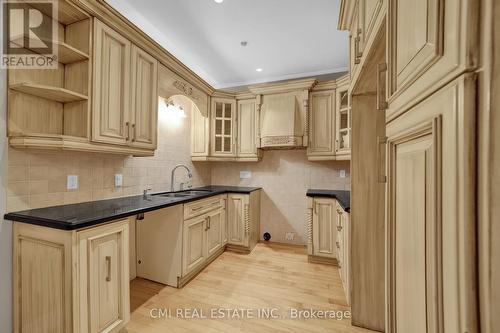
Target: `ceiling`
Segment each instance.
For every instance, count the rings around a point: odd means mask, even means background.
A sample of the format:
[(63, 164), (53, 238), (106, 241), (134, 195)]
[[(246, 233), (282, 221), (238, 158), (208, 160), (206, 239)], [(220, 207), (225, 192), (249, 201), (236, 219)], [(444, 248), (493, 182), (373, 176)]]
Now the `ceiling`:
[[(340, 0), (225, 0), (220, 5), (211, 0), (105, 0), (211, 85), (219, 89), (258, 83), (313, 76), (346, 71), (348, 67), (348, 33), (336, 30), (339, 11)], [(247, 47), (241, 47), (241, 41), (247, 41)], [(262, 72), (257, 72), (256, 68), (261, 68)]]

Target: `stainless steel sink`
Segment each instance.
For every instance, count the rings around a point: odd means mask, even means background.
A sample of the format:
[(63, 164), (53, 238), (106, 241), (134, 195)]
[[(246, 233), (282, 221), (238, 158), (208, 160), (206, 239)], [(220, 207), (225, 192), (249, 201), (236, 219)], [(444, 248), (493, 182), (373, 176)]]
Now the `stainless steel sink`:
[(155, 194), (153, 195), (158, 196), (173, 198), (179, 198), (192, 196), (209, 193), (211, 191), (207, 190), (189, 190), (185, 191), (179, 192), (163, 193)]
[(178, 193), (165, 193), (161, 194), (158, 194), (158, 196), (169, 197), (175, 198), (178, 197), (186, 197), (191, 196), (190, 194)]
[(212, 192), (209, 190), (186, 190), (188, 191), (177, 192), (180, 194), (185, 194), (185, 193), (189, 195), (195, 195), (206, 194)]

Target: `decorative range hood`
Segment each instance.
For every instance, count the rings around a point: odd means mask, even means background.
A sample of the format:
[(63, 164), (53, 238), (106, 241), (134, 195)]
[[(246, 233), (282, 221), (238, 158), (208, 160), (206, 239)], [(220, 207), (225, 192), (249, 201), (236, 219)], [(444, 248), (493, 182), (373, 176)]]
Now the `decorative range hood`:
[(260, 149), (302, 149), (307, 147), (308, 139), (307, 117), (308, 111), (309, 91), (313, 88), (316, 83), (316, 79), (308, 79), (306, 80), (297, 80), (292, 82), (268, 84), (255, 86), (250, 87), (250, 91), (260, 97)]

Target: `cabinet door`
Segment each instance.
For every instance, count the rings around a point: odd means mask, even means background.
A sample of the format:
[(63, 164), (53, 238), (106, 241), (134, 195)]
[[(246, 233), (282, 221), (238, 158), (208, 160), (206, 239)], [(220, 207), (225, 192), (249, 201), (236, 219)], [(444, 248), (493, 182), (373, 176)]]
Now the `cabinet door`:
[(351, 25), (349, 35), (350, 59), (350, 74), (352, 78), (357, 68), (359, 61), (358, 57), (360, 50), (359, 46), (360, 41), (359, 22), (359, 8), (357, 4), (354, 11)]
[(223, 237), (222, 233), (223, 229), (222, 224), (224, 220), (222, 216), (223, 210), (219, 209), (208, 214), (207, 218), (207, 244), (208, 248), (207, 250), (208, 256), (210, 256), (221, 248), (223, 243)]
[(212, 120), (211, 151), (213, 156), (228, 157), (236, 156), (236, 145), (235, 141), (236, 133), (236, 104), (235, 100), (213, 98), (212, 101), (211, 116)]
[[(83, 255), (88, 254), (86, 261), (82, 260), (81, 264), (87, 263), (88, 267), (88, 289), (83, 286), (81, 292), (88, 293), (88, 318), (89, 332), (93, 333), (104, 332), (118, 332), (129, 319), (129, 295), (128, 220), (123, 223), (119, 222), (113, 225), (92, 229), (81, 234), (80, 248)], [(80, 281), (85, 282), (84, 278), (80, 276)]]
[(237, 157), (257, 157), (258, 121), (256, 107), (256, 101), (254, 100), (238, 101), (238, 115), (237, 122), (238, 126), (237, 141)]
[(384, 0), (358, 0), (359, 12), (359, 16), (360, 42), (360, 51), (363, 52), (368, 41), (372, 35), (374, 31), (375, 25), (381, 11)]
[(93, 82), (93, 114), (92, 137), (94, 141), (116, 144), (128, 145), (130, 126), (129, 112), (130, 108), (130, 62), (131, 42), (124, 37), (95, 18), (94, 29), (94, 59)]
[(336, 120), (335, 141), (336, 155), (349, 155), (351, 151), (351, 111), (349, 94), (348, 87), (344, 86), (337, 89), (337, 97)]
[(193, 106), (191, 109), (191, 157), (195, 159), (198, 158), (205, 158), (209, 156), (209, 148), (210, 134), (209, 130), (210, 126), (210, 119), (208, 115), (203, 115), (193, 102)]
[(476, 300), (475, 288), (474, 235), (473, 231), (475, 223), (474, 207), (475, 107), (475, 85), (473, 76), (462, 76), (392, 122), (387, 125), (388, 142), (387, 227), (387, 242), (389, 319), (387, 332), (423, 333), (446, 332), (475, 332)]
[(138, 147), (145, 148), (155, 149), (157, 142), (157, 118), (158, 114), (157, 110), (158, 104), (158, 65), (157, 60), (136, 46), (132, 46), (131, 66), (132, 70), (131, 81), (132, 85), (131, 96), (131, 115), (130, 119), (131, 133), (131, 145)]
[(229, 194), (227, 204), (227, 213), (228, 239), (228, 243), (234, 245), (248, 246), (249, 223), (248, 216), (248, 196), (240, 194)]
[(333, 158), (335, 154), (335, 147), (334, 143), (335, 137), (335, 91), (327, 91), (325, 92), (313, 92), (311, 95), (310, 131), (310, 143), (308, 149), (308, 156), (330, 156)]
[(336, 228), (337, 223), (336, 216), (336, 208), (334, 199), (315, 198), (313, 209), (313, 255), (331, 258), (336, 258), (336, 237), (337, 233)]
[(182, 271), (184, 276), (197, 268), (204, 263), (207, 257), (207, 247), (206, 243), (207, 241), (206, 237), (207, 233), (207, 215), (203, 215), (186, 221), (184, 221), (183, 236), (183, 264)]
[(438, 87), (455, 77), (469, 68), (476, 67), (479, 47), (476, 31), (479, 1), (433, 0), (424, 1), (404, 0), (389, 0), (388, 31), (389, 92), (392, 96), (390, 102), (394, 108), (388, 112), (391, 119), (397, 115), (391, 112), (426, 96)]

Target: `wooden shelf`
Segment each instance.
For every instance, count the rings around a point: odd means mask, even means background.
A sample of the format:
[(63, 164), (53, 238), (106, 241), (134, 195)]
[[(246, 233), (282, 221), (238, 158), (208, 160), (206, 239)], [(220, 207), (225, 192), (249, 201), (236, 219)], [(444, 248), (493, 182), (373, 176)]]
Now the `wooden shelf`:
[[(81, 61), (87, 60), (89, 59), (89, 55), (81, 51), (70, 45), (60, 41), (55, 41), (55, 42), (45, 39), (41, 40), (47, 43), (54, 43), (54, 46), (58, 48), (58, 55), (57, 62), (64, 64), (69, 64)], [(13, 39), (11, 42), (15, 44), (20, 46), (25, 45), (30, 45), (29, 41), (25, 41), (23, 35)], [(29, 48), (23, 48), (31, 52), (35, 54), (37, 52)]]
[[(64, 25), (68, 25), (88, 18), (86, 14), (73, 5), (65, 1), (59, 0), (57, 6), (57, 21)], [(47, 6), (39, 5), (35, 3), (31, 3), (30, 6), (41, 11), (45, 15), (52, 18), (53, 14), (52, 12), (47, 10)]]
[(51, 100), (62, 103), (66, 103), (79, 101), (88, 100), (88, 97), (79, 93), (68, 90), (63, 88), (43, 85), (32, 83), (17, 83), (9, 86), (9, 88), (19, 92), (36, 96), (46, 99)]
[(77, 62), (89, 59), (89, 55), (63, 42), (57, 42), (56, 44), (58, 47), (58, 62), (62, 63), (63, 64), (68, 64)]

